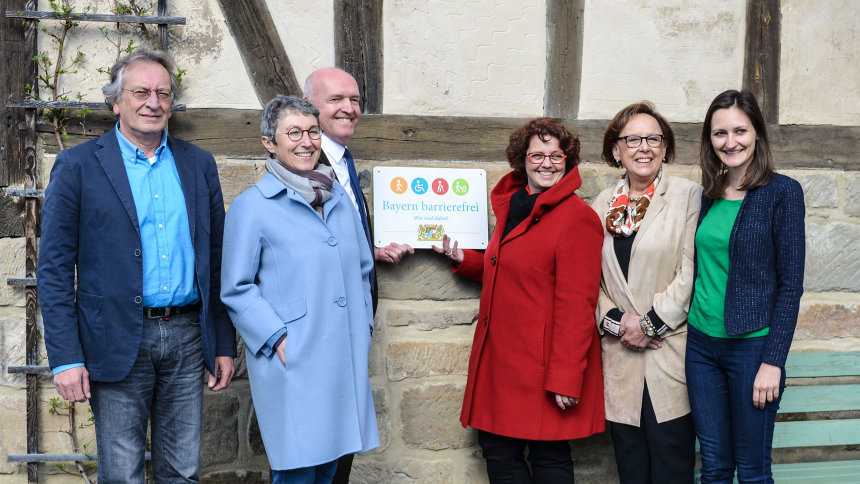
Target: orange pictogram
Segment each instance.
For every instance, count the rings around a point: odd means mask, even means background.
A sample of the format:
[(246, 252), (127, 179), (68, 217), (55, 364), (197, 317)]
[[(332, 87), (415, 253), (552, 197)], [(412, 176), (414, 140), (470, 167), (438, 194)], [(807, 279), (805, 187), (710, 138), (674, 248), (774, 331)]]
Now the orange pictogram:
[(400, 177), (395, 177), (390, 184), (391, 190), (395, 193), (399, 194), (403, 194), (408, 188), (408, 184), (404, 178)]

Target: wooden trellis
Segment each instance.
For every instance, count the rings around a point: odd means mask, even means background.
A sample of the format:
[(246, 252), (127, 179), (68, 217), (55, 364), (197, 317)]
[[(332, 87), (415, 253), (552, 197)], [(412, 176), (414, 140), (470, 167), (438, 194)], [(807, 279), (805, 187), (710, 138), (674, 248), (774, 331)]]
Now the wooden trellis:
[[(18, 100), (5, 101), (6, 107), (24, 109), (24, 123), (19, 127), (23, 150), (11, 156), (22, 156), (24, 169), (24, 189), (6, 189), (6, 196), (25, 198), (25, 278), (7, 278), (7, 285), (26, 287), (26, 364), (22, 366), (8, 366), (7, 371), (11, 374), (26, 374), (26, 384), (27, 454), (8, 454), (8, 462), (28, 462), (28, 483), (38, 483), (38, 462), (60, 462), (96, 460), (93, 455), (78, 453), (56, 454), (40, 454), (38, 448), (38, 410), (39, 406), (37, 377), (51, 373), (50, 367), (38, 365), (38, 342), (36, 324), (37, 291), (36, 284), (37, 253), (36, 246), (36, 229), (38, 224), (37, 205), (39, 199), (44, 198), (44, 190), (37, 189), (36, 122), (38, 110), (46, 108), (69, 109), (87, 109), (91, 111), (105, 111), (109, 108), (103, 103), (66, 101)], [(5, 17), (22, 19), (25, 23), (24, 43), (27, 56), (32, 59), (37, 55), (37, 25), (40, 20), (72, 20), (79, 22), (154, 24), (158, 26), (158, 42), (162, 50), (168, 50), (168, 25), (185, 25), (185, 17), (167, 17), (167, 0), (158, 0), (156, 16), (89, 14), (46, 12), (36, 11), (36, 0), (26, 0), (23, 10), (6, 10)], [(34, 70), (30, 84), (37, 90), (36, 74)], [(185, 111), (185, 105), (176, 105), (172, 108), (177, 111)]]

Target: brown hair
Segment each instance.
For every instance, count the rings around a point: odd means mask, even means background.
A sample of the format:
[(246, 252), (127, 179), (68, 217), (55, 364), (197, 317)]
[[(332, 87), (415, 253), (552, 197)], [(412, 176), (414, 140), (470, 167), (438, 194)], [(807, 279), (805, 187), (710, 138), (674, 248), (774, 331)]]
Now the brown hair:
[(521, 177), (526, 178), (525, 167), (527, 150), (532, 137), (536, 135), (545, 141), (552, 137), (558, 139), (560, 148), (567, 156), (565, 163), (565, 174), (580, 162), (580, 142), (577, 135), (571, 132), (559, 121), (555, 119), (543, 117), (530, 120), (511, 134), (505, 153), (508, 161), (515, 174)]
[(638, 114), (645, 114), (654, 118), (658, 123), (662, 132), (663, 138), (666, 145), (664, 159), (664, 163), (669, 163), (674, 159), (675, 149), (675, 143), (674, 134), (670, 124), (664, 117), (657, 112), (654, 105), (649, 101), (642, 101), (627, 106), (617, 113), (610, 122), (604, 133), (603, 146), (601, 157), (609, 165), (616, 168), (621, 167), (621, 163), (615, 159), (612, 149), (618, 141), (618, 136), (632, 117)]
[(764, 119), (754, 95), (749, 90), (727, 90), (716, 97), (712, 102), (706, 114), (702, 129), (700, 145), (700, 163), (704, 193), (713, 200), (721, 197), (727, 181), (727, 168), (718, 157), (711, 142), (712, 119), (715, 112), (720, 109), (726, 109), (736, 107), (745, 113), (749, 118), (756, 133), (756, 142), (752, 160), (741, 181), (740, 190), (751, 190), (767, 184), (771, 179), (775, 170)]

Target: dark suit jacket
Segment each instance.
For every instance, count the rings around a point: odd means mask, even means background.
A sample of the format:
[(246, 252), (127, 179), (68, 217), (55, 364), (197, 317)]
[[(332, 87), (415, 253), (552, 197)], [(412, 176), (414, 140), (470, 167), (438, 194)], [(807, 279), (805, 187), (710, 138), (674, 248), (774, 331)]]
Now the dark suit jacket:
[[(38, 292), (44, 322), (46, 346), (51, 367), (83, 361), (93, 381), (118, 381), (127, 375), (136, 358), (143, 326), (142, 298), (143, 276), (142, 247), (134, 200), (115, 133), (112, 129), (103, 136), (59, 153), (53, 167), (42, 210), (42, 226), (38, 272)], [(216, 166), (211, 154), (187, 142), (168, 137), (184, 193), (195, 256), (196, 280), (201, 300), (200, 320), (204, 360), (211, 372), (215, 356), (235, 356), (235, 332), (219, 297), (222, 235), (225, 211)]]
[[(724, 319), (727, 334), (735, 336), (770, 327), (762, 354), (762, 362), (784, 367), (796, 326), (803, 289), (805, 262), (805, 207), (802, 187), (796, 180), (776, 173), (768, 184), (749, 191), (745, 195), (730, 235), (729, 244), (730, 263), (726, 290)], [(713, 200), (703, 194), (698, 222), (699, 226), (713, 204)], [(696, 257), (694, 276), (698, 269)]]
[[(360, 195), (364, 203), (364, 207), (367, 221), (367, 226), (365, 228), (366, 234), (372, 255), (374, 255), (373, 236), (373, 230), (368, 202), (362, 191), (356, 196)], [(374, 256), (374, 269), (371, 273), (371, 293), (373, 313), (375, 314), (378, 304), (378, 290), (377, 275)], [(319, 162), (325, 165), (332, 166), (324, 151), (321, 150)]]

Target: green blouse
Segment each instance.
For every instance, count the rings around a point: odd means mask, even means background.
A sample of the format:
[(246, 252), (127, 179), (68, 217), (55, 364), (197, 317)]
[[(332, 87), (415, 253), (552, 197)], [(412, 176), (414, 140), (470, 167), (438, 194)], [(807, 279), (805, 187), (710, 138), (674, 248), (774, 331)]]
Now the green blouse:
[(688, 318), (689, 324), (708, 336), (723, 338), (746, 338), (768, 335), (769, 326), (756, 331), (737, 336), (731, 336), (726, 332), (724, 319), (726, 290), (730, 258), (729, 253), (729, 243), (731, 232), (743, 200), (728, 200), (720, 198), (715, 201), (698, 228), (695, 238), (697, 265), (697, 272), (694, 289), (694, 294)]

